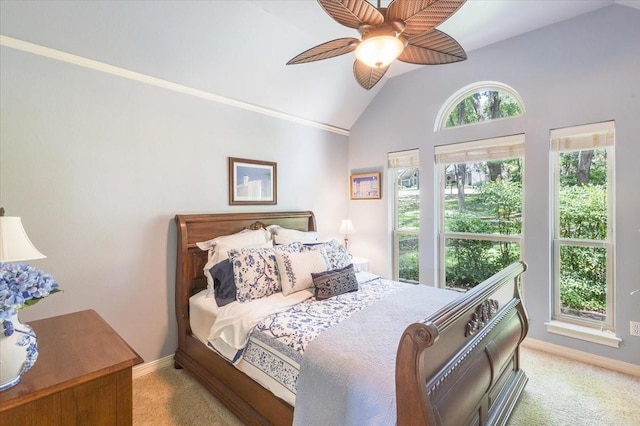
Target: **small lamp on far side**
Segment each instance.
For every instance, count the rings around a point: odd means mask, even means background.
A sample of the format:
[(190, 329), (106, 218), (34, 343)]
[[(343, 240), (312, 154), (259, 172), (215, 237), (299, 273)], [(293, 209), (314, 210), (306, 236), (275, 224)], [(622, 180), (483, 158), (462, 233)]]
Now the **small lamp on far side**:
[(344, 243), (345, 247), (349, 253), (349, 235), (355, 233), (355, 229), (354, 228), (351, 220), (349, 219), (343, 219), (341, 222), (340, 228), (339, 232), (344, 235)]

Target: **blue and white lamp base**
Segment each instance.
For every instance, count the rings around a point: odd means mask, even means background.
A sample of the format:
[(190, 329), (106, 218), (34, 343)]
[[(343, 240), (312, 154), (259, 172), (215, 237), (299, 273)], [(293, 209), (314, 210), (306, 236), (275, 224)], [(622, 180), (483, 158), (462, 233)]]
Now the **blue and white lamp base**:
[(31, 327), (20, 322), (17, 315), (13, 315), (7, 320), (3, 320), (0, 324), (0, 391), (8, 389), (16, 385), (20, 382), (21, 376), (34, 365), (38, 357), (37, 338)]

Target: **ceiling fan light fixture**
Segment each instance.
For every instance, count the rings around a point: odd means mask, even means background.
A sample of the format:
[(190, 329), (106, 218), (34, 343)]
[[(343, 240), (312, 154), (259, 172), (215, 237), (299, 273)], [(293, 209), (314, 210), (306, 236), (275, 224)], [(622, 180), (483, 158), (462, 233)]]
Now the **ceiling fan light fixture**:
[(355, 51), (355, 55), (358, 60), (373, 68), (380, 68), (385, 67), (392, 63), (403, 51), (405, 43), (397, 37), (389, 35), (383, 35), (367, 38), (358, 45)]

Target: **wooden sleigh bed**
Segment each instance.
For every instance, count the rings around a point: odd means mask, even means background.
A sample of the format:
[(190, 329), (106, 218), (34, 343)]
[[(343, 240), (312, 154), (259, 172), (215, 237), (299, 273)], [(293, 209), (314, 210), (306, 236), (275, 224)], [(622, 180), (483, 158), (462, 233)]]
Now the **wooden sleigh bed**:
[[(505, 424), (528, 380), (520, 368), (519, 347), (528, 330), (527, 316), (521, 299), (520, 276), (526, 269), (526, 263), (516, 262), (423, 320), (407, 327), (403, 335), (398, 337), (396, 376), (397, 425), (426, 425)], [(243, 422), (252, 425), (264, 424), (291, 425), (293, 420), (293, 407), (275, 396), (198, 340), (191, 332), (189, 314), (189, 297), (208, 287), (203, 272), (208, 253), (197, 248), (196, 242), (253, 228), (275, 224), (287, 228), (305, 231), (316, 230), (315, 217), (311, 211), (290, 212), (238, 213), (177, 215), (177, 259), (175, 299), (179, 339), (174, 366), (184, 368)]]

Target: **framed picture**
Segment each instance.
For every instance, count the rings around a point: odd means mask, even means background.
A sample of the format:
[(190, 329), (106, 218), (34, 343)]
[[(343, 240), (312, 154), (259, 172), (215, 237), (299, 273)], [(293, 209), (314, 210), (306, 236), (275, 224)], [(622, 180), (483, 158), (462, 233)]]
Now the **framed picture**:
[(376, 173), (355, 174), (351, 175), (350, 182), (350, 197), (352, 200), (369, 199), (381, 199), (380, 172), (374, 172)]
[(229, 183), (229, 205), (256, 205), (277, 204), (277, 163), (271, 162), (253, 160), (229, 157), (228, 161)]

